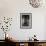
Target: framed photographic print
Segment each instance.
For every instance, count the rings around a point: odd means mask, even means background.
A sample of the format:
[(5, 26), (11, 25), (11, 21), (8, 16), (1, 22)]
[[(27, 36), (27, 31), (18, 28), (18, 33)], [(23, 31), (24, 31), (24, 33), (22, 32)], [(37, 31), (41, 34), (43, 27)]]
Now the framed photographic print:
[(20, 13), (20, 28), (23, 29), (32, 29), (32, 13)]

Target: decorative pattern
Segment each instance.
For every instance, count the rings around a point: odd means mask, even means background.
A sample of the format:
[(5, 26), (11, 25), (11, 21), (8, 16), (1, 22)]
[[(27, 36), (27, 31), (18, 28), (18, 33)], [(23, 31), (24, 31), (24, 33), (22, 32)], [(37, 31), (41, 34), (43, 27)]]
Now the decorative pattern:
[(1, 19), (0, 22), (0, 28), (4, 33), (4, 37), (6, 40), (7, 36), (7, 31), (10, 31), (10, 29), (12, 22), (12, 18), (8, 17), (3, 17), (2, 21)]
[(32, 6), (32, 7), (36, 8), (40, 7), (40, 6), (43, 2), (43, 0), (29, 0), (29, 1)]
[[(1, 28), (4, 32), (9, 31), (12, 21), (12, 18), (10, 18), (4, 17), (3, 22), (3, 24)], [(1, 24), (1, 23), (0, 22), (0, 24)]]

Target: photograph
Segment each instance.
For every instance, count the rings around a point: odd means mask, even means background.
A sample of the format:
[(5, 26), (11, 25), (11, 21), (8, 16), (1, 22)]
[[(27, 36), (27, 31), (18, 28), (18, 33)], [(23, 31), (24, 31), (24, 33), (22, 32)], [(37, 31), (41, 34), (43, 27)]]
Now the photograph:
[(20, 13), (20, 28), (23, 29), (31, 29), (32, 27), (32, 13)]

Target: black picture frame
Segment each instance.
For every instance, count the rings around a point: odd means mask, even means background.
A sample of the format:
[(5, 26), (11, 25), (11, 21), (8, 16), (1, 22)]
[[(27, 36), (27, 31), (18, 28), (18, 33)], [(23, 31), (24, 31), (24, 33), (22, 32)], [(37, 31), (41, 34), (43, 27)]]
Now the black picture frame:
[(20, 13), (20, 28), (23, 29), (32, 29), (32, 13)]

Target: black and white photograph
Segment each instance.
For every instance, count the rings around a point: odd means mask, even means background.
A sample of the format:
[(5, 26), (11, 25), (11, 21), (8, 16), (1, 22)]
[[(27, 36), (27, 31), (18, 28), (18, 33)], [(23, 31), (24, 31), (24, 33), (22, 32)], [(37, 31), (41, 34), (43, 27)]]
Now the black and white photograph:
[(23, 29), (31, 29), (32, 27), (32, 13), (20, 13), (20, 28)]

